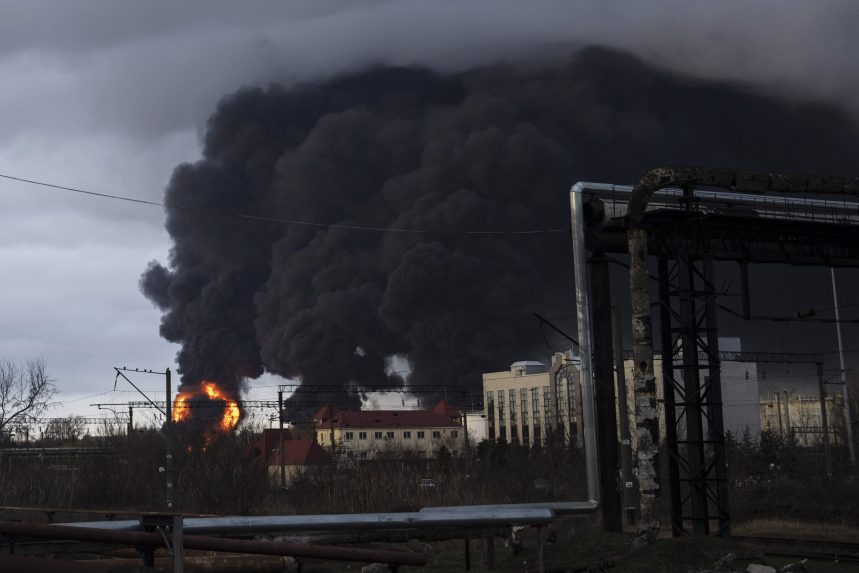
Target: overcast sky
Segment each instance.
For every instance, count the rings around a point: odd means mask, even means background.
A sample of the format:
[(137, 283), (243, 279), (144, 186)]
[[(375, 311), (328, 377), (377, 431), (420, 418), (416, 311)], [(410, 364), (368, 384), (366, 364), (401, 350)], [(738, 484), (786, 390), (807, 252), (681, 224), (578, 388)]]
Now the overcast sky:
[[(515, 61), (566, 55), (577, 45), (596, 43), (632, 50), (648, 60), (687, 74), (744, 82), (784, 97), (818, 98), (859, 112), (859, 76), (857, 70), (859, 2), (809, 2), (805, 0), (742, 1), (636, 0), (608, 2), (416, 1), (140, 1), (5, 0), (0, 9), (0, 173), (139, 198), (159, 201), (174, 165), (199, 157), (199, 137), (219, 98), (246, 84), (296, 83), (375, 63), (421, 64), (448, 71), (500, 60)], [(4, 269), (0, 290), (0, 358), (20, 359), (43, 354), (62, 392), (60, 414), (93, 412), (86, 405), (96, 401), (122, 401), (132, 397), (126, 384), (113, 393), (112, 365), (171, 369), (176, 348), (158, 337), (159, 312), (138, 292), (138, 278), (149, 260), (165, 260), (169, 246), (161, 209), (109, 201), (0, 180), (0, 268)], [(162, 389), (159, 378), (137, 378), (148, 389)]]

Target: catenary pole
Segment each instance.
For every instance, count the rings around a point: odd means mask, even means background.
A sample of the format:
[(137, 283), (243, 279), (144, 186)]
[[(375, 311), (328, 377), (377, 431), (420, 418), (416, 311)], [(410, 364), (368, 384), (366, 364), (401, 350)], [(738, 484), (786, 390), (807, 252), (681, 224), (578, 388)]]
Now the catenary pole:
[(847, 446), (848, 446), (849, 462), (851, 466), (856, 466), (856, 457), (852, 424), (852, 418), (850, 408), (845, 361), (844, 356), (839, 306), (834, 268), (830, 268), (831, 274), (832, 288), (835, 311), (837, 337), (839, 350), (840, 370), (840, 377), (841, 381)]

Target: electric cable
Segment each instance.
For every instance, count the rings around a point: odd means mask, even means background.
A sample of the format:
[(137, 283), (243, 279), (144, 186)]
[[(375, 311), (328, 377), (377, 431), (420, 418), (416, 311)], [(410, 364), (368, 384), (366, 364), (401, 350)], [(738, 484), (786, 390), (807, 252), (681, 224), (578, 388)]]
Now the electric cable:
[(141, 205), (161, 207), (169, 210), (257, 221), (332, 229), (368, 232), (383, 232), (413, 234), (440, 235), (536, 235), (552, 233), (571, 233), (569, 228), (559, 229), (492, 230), (474, 230), (454, 232), (423, 229), (353, 225), (340, 223), (325, 223), (260, 215), (181, 205), (98, 192), (0, 173), (0, 177), (8, 180), (86, 195), (99, 198), (128, 202)]

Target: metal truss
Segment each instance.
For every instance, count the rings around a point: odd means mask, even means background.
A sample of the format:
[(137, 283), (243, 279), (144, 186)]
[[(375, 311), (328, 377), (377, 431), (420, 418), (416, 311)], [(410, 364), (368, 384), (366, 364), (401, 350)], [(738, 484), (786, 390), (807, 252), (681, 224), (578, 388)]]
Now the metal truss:
[(716, 294), (713, 282), (713, 262), (711, 258), (681, 257), (671, 262), (665, 258), (659, 258), (659, 286), (661, 321), (663, 391), (670, 486), (672, 533), (677, 536), (690, 532), (706, 536), (714, 525), (719, 535), (728, 535), (730, 531), (730, 517), (722, 408), (720, 369), (722, 354), (719, 350), (716, 317)]

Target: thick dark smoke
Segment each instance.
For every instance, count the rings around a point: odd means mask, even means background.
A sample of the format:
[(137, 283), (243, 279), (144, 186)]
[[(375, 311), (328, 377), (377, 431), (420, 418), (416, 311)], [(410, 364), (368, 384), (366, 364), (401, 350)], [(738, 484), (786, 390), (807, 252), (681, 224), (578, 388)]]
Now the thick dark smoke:
[[(845, 113), (821, 105), (781, 103), (736, 86), (687, 80), (650, 67), (628, 55), (592, 47), (573, 55), (565, 65), (527, 68), (496, 66), (445, 76), (421, 69), (377, 68), (299, 88), (244, 89), (223, 100), (209, 122), (201, 161), (177, 167), (165, 196), (168, 204), (327, 223), (393, 229), (379, 232), (259, 222), (172, 210), (166, 224), (174, 243), (167, 268), (153, 262), (140, 281), (145, 294), (164, 311), (161, 335), (182, 345), (178, 358), (185, 385), (207, 378), (235, 385), (241, 377), (256, 377), (265, 370), (315, 386), (357, 383), (373, 389), (403, 384), (398, 375), (386, 373), (386, 360), (395, 355), (407, 355), (412, 369), (409, 384), (460, 384), (478, 388), (481, 372), (507, 368), (512, 361), (546, 354), (545, 341), (531, 312), (568, 315), (573, 309), (569, 237), (565, 233), (475, 234), (469, 232), (568, 228), (568, 189), (575, 180), (633, 182), (645, 169), (662, 164), (699, 164), (761, 170), (854, 174), (858, 138)], [(332, 394), (345, 403), (356, 398), (345, 390)]]

